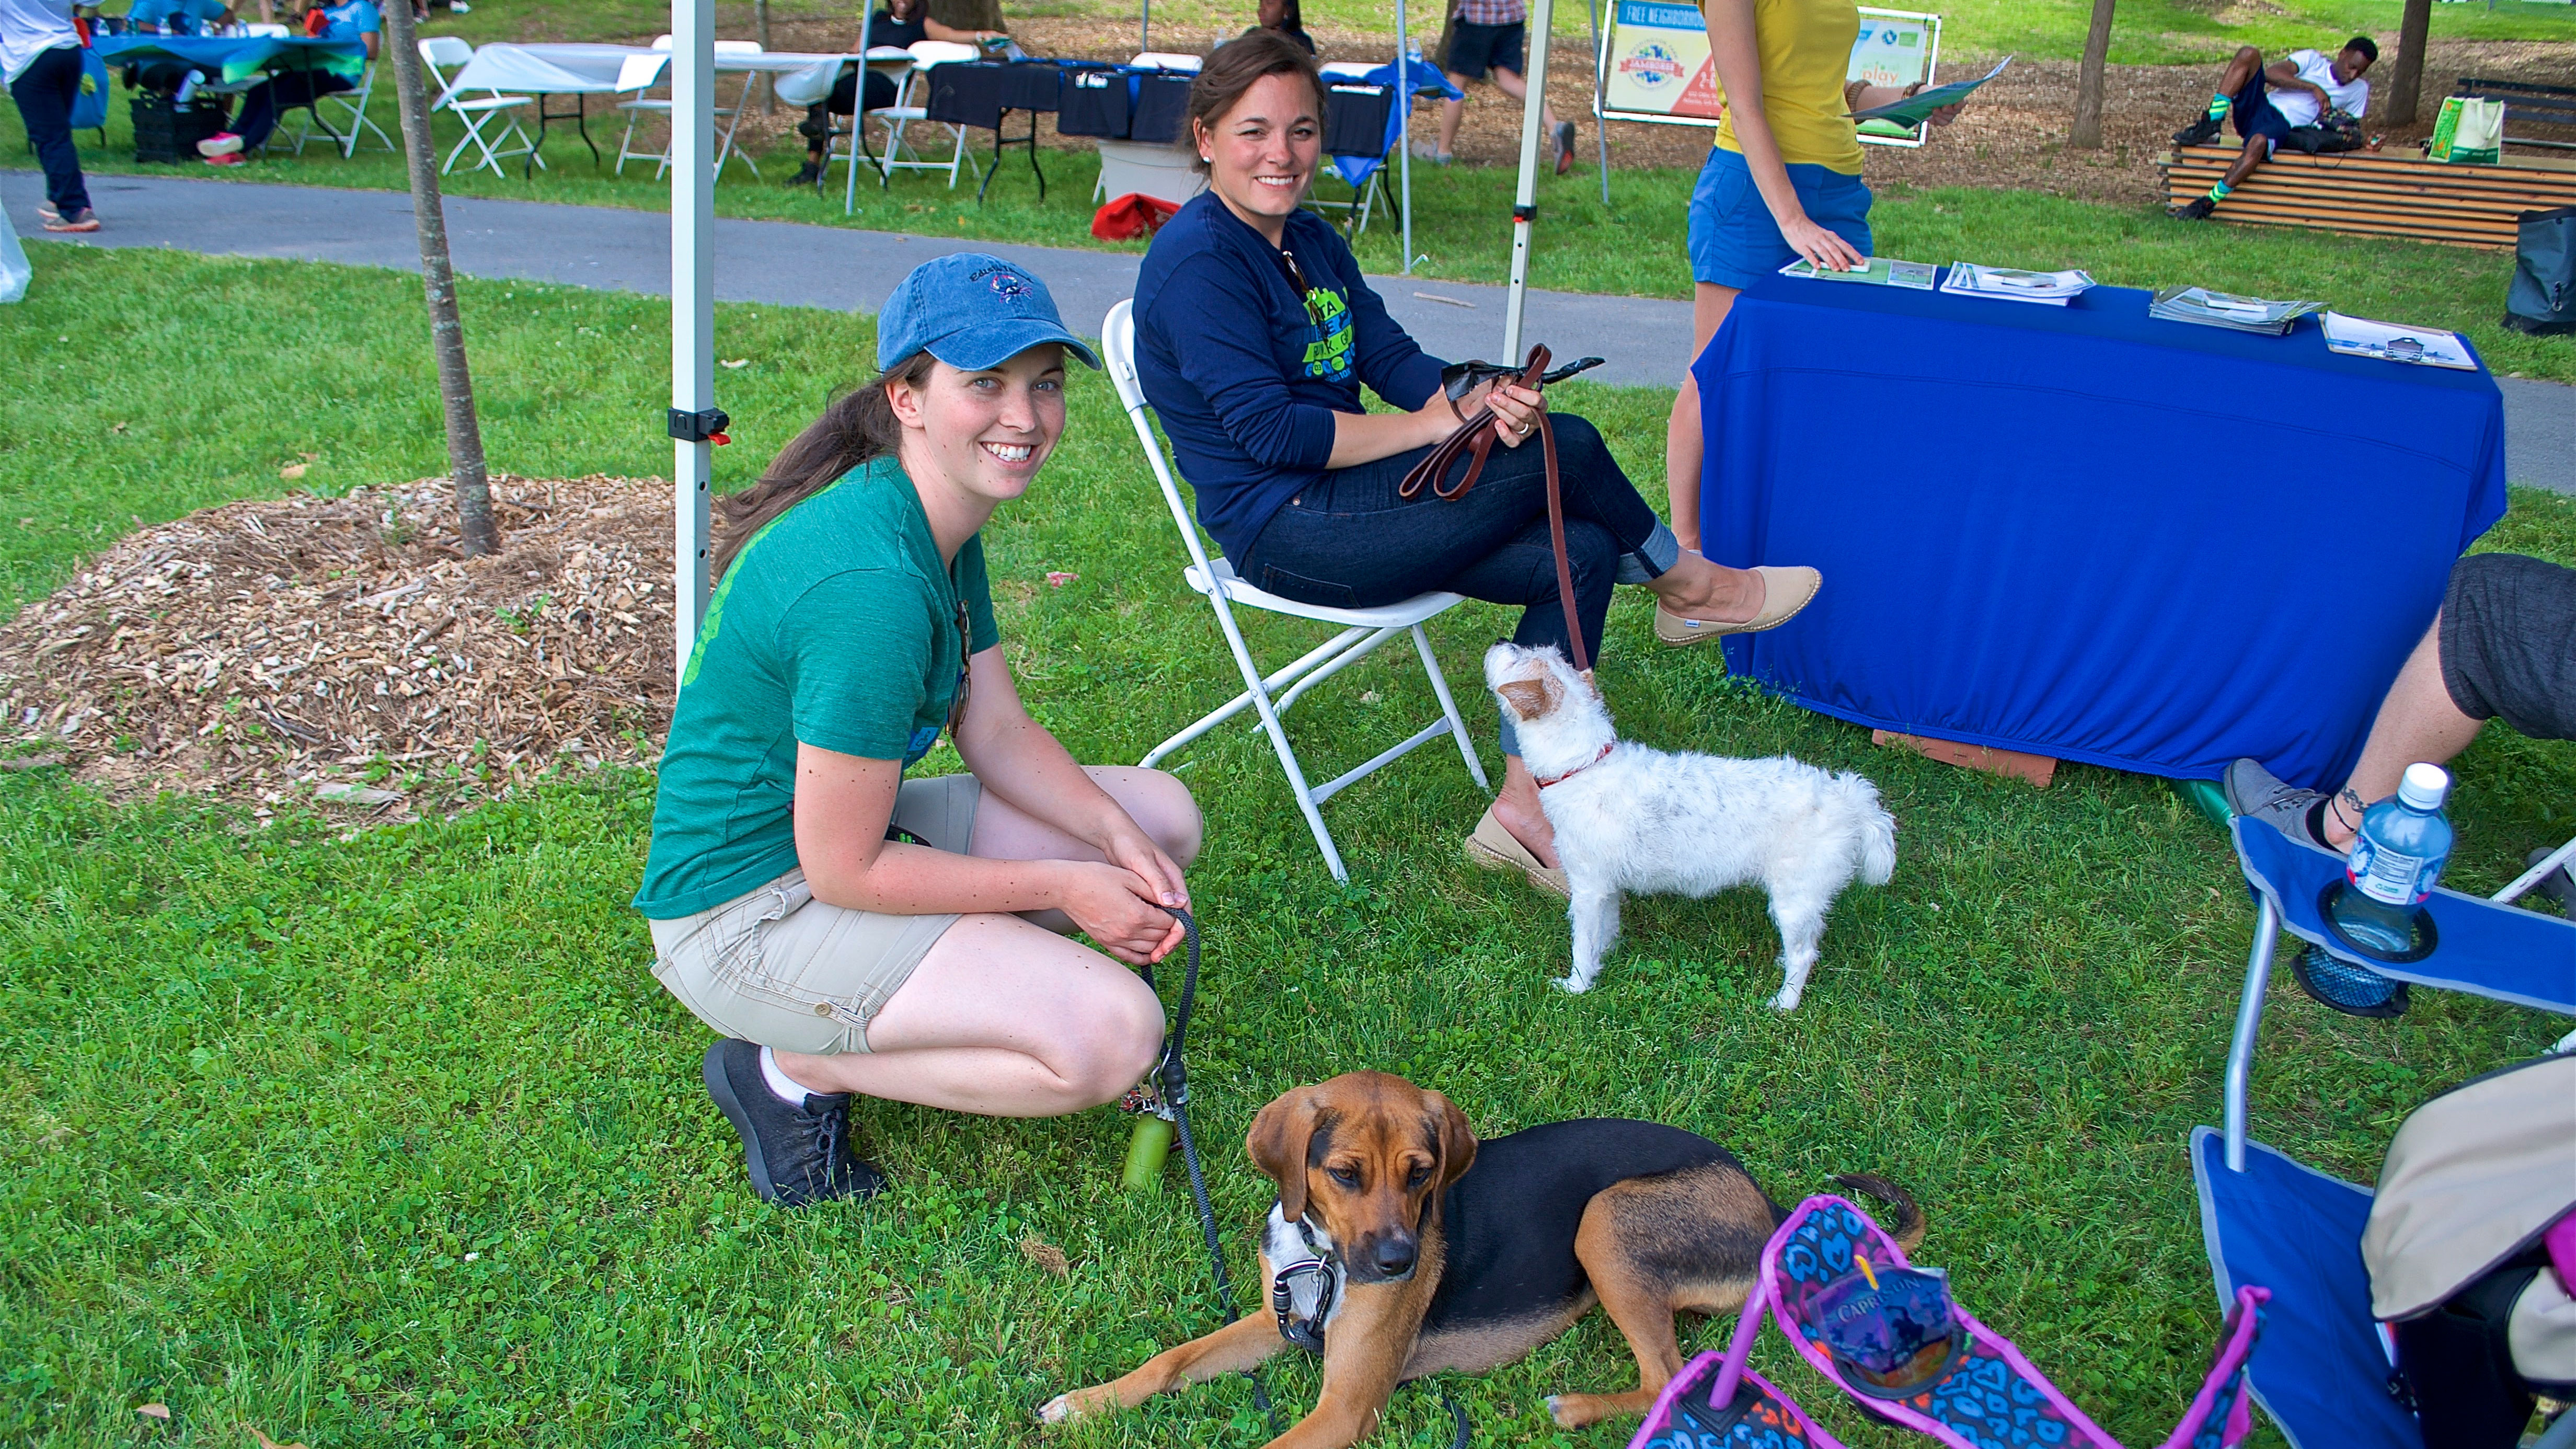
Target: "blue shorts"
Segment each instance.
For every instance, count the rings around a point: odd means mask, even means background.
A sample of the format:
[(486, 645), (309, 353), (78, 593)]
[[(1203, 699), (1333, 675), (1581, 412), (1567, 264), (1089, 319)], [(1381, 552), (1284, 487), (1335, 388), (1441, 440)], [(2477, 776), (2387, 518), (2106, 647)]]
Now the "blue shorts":
[[(1694, 281), (1742, 289), (1800, 258), (1787, 243), (1752, 180), (1742, 153), (1713, 146), (1696, 183), (1688, 208), (1688, 249)], [(1787, 174), (1808, 218), (1843, 238), (1864, 256), (1872, 255), (1872, 235), (1867, 218), (1873, 196), (1862, 178), (1812, 164), (1787, 164)]]
[(1447, 73), (1471, 81), (1483, 78), (1489, 69), (1509, 71), (1517, 75), (1526, 75), (1526, 23), (1516, 22), (1504, 25), (1481, 25), (1460, 20), (1453, 25), (1443, 67)]
[(2261, 68), (2256, 67), (2244, 85), (2231, 99), (2231, 116), (2238, 135), (2249, 143), (2259, 135), (2275, 146), (2293, 129), (2284, 115), (2269, 102), (2265, 76)]

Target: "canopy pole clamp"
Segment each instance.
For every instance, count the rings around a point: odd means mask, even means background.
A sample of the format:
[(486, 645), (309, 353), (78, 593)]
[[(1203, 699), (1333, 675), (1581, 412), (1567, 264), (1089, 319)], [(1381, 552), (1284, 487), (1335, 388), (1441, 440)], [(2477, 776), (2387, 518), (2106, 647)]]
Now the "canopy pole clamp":
[(1534, 222), (1537, 208), (1534, 203), (1524, 204), (1516, 203), (1512, 208), (1512, 216), (1515, 222)]
[(685, 442), (711, 442), (718, 445), (729, 444), (730, 417), (718, 407), (691, 412), (674, 407), (668, 410), (668, 432), (673, 439)]

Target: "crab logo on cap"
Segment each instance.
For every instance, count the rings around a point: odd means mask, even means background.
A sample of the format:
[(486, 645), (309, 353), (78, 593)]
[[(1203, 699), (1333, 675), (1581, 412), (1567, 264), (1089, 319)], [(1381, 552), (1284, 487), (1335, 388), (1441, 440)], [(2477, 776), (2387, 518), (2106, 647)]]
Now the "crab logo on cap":
[(1007, 267), (993, 267), (976, 273), (972, 279), (986, 280), (994, 293), (1008, 301), (1017, 302), (1026, 299), (1033, 291), (1031, 282), (1015, 269)]

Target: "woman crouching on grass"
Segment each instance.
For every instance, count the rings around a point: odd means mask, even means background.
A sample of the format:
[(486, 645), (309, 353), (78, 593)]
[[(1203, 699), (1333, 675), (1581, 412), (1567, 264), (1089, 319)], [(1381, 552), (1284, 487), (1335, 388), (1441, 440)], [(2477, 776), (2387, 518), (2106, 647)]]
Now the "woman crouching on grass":
[[(1181, 867), (1196, 854), (1202, 820), (1185, 786), (1158, 770), (1082, 766), (1025, 711), (997, 640), (979, 531), (998, 506), (1026, 492), (1064, 432), (1064, 354), (1098, 367), (1035, 278), (996, 257), (958, 253), (921, 265), (900, 283), (880, 316), (879, 378), (842, 398), (783, 451), (757, 485), (721, 502), (730, 527), (662, 761), (651, 848), (636, 906), (650, 919), (659, 980), (722, 1038), (704, 1055), (704, 1083), (742, 1139), (754, 1191), (781, 1205), (875, 1194), (885, 1181), (846, 1138), (852, 1094), (996, 1116), (1055, 1116), (1115, 1100), (1147, 1072), (1162, 1038), (1160, 1001), (1127, 965), (1157, 961), (1183, 938), (1169, 907), (1188, 904)], [(971, 773), (905, 781), (944, 725)], [(1058, 935), (1079, 928), (1106, 956)]]

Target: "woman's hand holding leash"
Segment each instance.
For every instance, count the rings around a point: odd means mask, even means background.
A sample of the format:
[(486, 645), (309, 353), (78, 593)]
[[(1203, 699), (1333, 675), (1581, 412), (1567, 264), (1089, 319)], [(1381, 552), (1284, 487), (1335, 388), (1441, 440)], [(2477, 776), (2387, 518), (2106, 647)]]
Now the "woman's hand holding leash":
[(1164, 888), (1122, 864), (1064, 862), (1067, 880), (1060, 908), (1105, 952), (1131, 966), (1148, 965), (1161, 959), (1186, 939), (1180, 923), (1158, 900)]
[(1504, 446), (1516, 448), (1529, 439), (1546, 407), (1543, 393), (1508, 382), (1494, 385), (1484, 404), (1493, 412), (1495, 436)]

